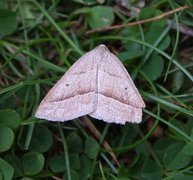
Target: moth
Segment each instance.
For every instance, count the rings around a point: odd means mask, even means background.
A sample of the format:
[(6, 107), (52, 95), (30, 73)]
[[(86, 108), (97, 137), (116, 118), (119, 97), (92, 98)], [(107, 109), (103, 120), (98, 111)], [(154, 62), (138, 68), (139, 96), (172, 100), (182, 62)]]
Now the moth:
[(145, 108), (145, 104), (130, 76), (119, 59), (115, 55), (110, 52), (106, 46), (102, 44), (80, 57), (63, 76), (52, 88), (41, 102), (35, 114), (35, 117), (52, 121), (59, 121), (61, 122), (71, 120), (86, 115), (88, 115), (96, 119), (111, 123), (125, 124), (126, 122), (139, 123), (142, 121), (142, 108)]

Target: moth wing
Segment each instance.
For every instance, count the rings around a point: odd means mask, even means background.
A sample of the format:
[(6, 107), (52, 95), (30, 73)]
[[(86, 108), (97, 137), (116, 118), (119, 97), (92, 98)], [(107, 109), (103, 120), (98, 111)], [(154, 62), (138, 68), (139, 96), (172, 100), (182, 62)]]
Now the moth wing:
[(84, 55), (75, 63), (71, 67), (61, 79), (55, 84), (42, 101), (39, 106), (36, 112), (35, 117), (49, 120), (54, 121), (64, 121), (71, 120), (78, 117), (91, 113), (96, 107), (96, 100), (97, 96), (95, 92), (96, 88), (97, 61), (95, 59), (94, 50), (89, 52)]
[(142, 118), (142, 110), (145, 106), (145, 104), (133, 82), (127, 71), (117, 57), (111, 53), (109, 51), (105, 46), (99, 46), (99, 50), (101, 54), (101, 57), (98, 63), (98, 76), (97, 85), (98, 89), (97, 106), (96, 110), (89, 114), (92, 118), (93, 117), (97, 119), (101, 119), (107, 122), (112, 122), (116, 123), (125, 124), (125, 122), (130, 122), (137, 123), (141, 122)]

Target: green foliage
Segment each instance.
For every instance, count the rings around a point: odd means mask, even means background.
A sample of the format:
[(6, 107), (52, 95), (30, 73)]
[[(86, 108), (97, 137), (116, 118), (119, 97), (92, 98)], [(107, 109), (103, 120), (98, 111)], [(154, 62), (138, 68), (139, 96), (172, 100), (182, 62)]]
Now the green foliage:
[(92, 137), (87, 137), (85, 143), (84, 151), (87, 155), (90, 159), (91, 157), (91, 159), (96, 157), (99, 151), (99, 145), (97, 141)]
[(142, 70), (151, 81), (153, 81), (160, 77), (162, 73), (164, 67), (164, 63), (162, 57), (154, 54), (148, 61), (144, 66)]
[(4, 109), (6, 110), (0, 110), (0, 126), (6, 126), (12, 129), (17, 128), (20, 124), (20, 117), (18, 113), (14, 110), (8, 109)]
[(62, 171), (66, 170), (65, 158), (63, 156), (56, 154), (54, 156), (50, 158), (49, 162), (49, 166), (52, 171), (55, 172), (64, 172)]
[[(191, 155), (189, 156), (193, 155), (193, 142), (187, 142), (185, 146), (183, 147), (182, 152), (183, 153), (187, 155)], [(191, 131), (191, 138), (193, 138), (193, 128)]]
[[(193, 44), (192, 33), (192, 24), (193, 12), (191, 8), (145, 23), (120, 27), (123, 25), (159, 16), (176, 8), (186, 5), (193, 5), (192, 1), (144, 1), (117, 1), (91, 0), (56, 1), (39, 1), (35, 0), (25, 1), (0, 0), (0, 11), (0, 179), (12, 180), (51, 179), (83, 180), (94, 179), (149, 180), (153, 179), (174, 180), (193, 180), (193, 112), (192, 108), (193, 102), (193, 90), (192, 86), (193, 78), (192, 48)], [(132, 77), (146, 104), (143, 114), (143, 122), (139, 124), (127, 124), (123, 126), (115, 124), (108, 124), (89, 117), (101, 135), (83, 118), (63, 123), (50, 122), (35, 118), (34, 114), (39, 103), (51, 87), (81, 55), (99, 44), (105, 44), (114, 54), (118, 56)], [(101, 29), (105, 30), (87, 34), (89, 30)], [(118, 25), (116, 29), (107, 30), (111, 25)], [(109, 149), (108, 144), (113, 149)], [(116, 162), (116, 158), (120, 165)]]
[(114, 19), (114, 15), (113, 10), (111, 7), (103, 6), (95, 6), (90, 9), (90, 11), (87, 16), (89, 25), (90, 25), (90, 27), (94, 29), (95, 28), (103, 28), (109, 26), (113, 23)]
[(14, 176), (12, 177), (17, 178), (22, 177), (23, 173), (22, 163), (20, 158), (18, 156), (10, 154), (8, 154), (5, 156), (5, 160), (14, 168)]
[(17, 23), (16, 14), (13, 12), (7, 9), (0, 9), (0, 37), (6, 36), (11, 34), (15, 32), (17, 28)]
[(3, 9), (7, 9), (8, 7), (8, 5), (6, 1), (8, 0), (1, 0), (0, 3), (0, 7)]
[(97, 4), (97, 0), (72, 0), (75, 2), (80, 3), (86, 5), (92, 5)]
[(190, 163), (191, 159), (191, 157), (187, 155), (182, 152), (182, 149), (184, 145), (179, 143), (175, 144), (173, 144), (168, 147), (165, 151), (163, 161), (165, 167), (169, 170), (173, 170), (180, 169), (185, 167)]
[(24, 156), (22, 158), (22, 162), (23, 166), (24, 174), (29, 175), (33, 175), (39, 173), (42, 169), (44, 165), (44, 162), (45, 160), (43, 155), (39, 153), (35, 152), (31, 152), (24, 154)]
[(81, 153), (83, 150), (83, 143), (81, 137), (77, 135), (77, 133), (72, 132), (72, 133), (68, 135), (67, 140), (67, 141), (69, 152), (74, 153)]
[(141, 176), (145, 179), (152, 180), (157, 179), (161, 179), (162, 175), (162, 171), (160, 167), (156, 164), (156, 162), (150, 159), (147, 159), (143, 166), (142, 170), (141, 171)]
[(10, 128), (6, 127), (0, 127), (0, 152), (6, 151), (10, 148), (12, 144), (14, 139), (14, 135), (12, 130)]
[(142, 55), (143, 57), (144, 52), (142, 50), (135, 48), (135, 46), (130, 47), (132, 48), (128, 48), (128, 50), (123, 52), (120, 52), (118, 57), (123, 61), (129, 60), (133, 60), (141, 57)]
[(1, 179), (3, 179), (7, 180), (12, 179), (14, 171), (13, 167), (8, 163), (1, 158), (0, 159), (0, 175)]
[(177, 92), (181, 89), (179, 88), (182, 88), (184, 83), (184, 74), (180, 71), (176, 71), (173, 76), (172, 83), (172, 92), (176, 93)]
[(80, 168), (79, 173), (80, 171), (80, 178), (81, 180), (85, 180), (89, 178), (91, 176), (92, 166), (92, 162), (86, 155), (82, 155), (80, 158), (80, 166), (81, 164)]
[(37, 125), (34, 130), (32, 139), (31, 140), (29, 148), (31, 151), (35, 151), (41, 153), (43, 153), (49, 150), (52, 145), (52, 135), (48, 128), (46, 126), (42, 125)]

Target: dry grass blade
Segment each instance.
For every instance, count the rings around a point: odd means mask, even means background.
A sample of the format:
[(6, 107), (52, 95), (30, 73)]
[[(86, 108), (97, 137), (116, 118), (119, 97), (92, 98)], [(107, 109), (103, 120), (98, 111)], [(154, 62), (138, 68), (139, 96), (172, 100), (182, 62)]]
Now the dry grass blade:
[[(85, 124), (94, 135), (99, 141), (101, 137), (101, 134), (98, 130), (90, 120), (88, 117), (85, 116), (81, 119), (83, 119)], [(104, 148), (107, 150), (117, 165), (120, 166), (120, 164), (116, 156), (112, 150), (112, 149), (107, 141), (104, 140), (103, 143)]]
[(183, 6), (175, 9), (162, 14), (154, 17), (152, 18), (147, 19), (134, 22), (131, 22), (126, 24), (116, 25), (104, 28), (100, 28), (87, 31), (86, 34), (88, 34), (98, 32), (106, 31), (115, 29), (120, 28), (128, 27), (129, 26), (133, 26), (146, 23), (154, 21), (159, 20), (165, 17), (173, 14), (180, 11), (187, 9), (193, 8), (193, 6)]

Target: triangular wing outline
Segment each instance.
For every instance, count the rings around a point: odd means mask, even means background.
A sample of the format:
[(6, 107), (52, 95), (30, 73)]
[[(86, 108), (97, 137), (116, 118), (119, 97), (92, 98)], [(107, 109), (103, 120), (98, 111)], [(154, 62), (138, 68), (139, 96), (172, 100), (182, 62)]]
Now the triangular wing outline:
[(119, 59), (114, 55), (102, 44), (99, 49), (101, 56), (98, 62), (97, 85), (97, 106), (96, 110), (89, 115), (94, 118), (103, 120), (107, 122), (112, 122), (117, 123), (124, 124), (128, 122), (138, 123), (142, 121), (142, 110), (145, 106), (145, 104), (133, 82), (130, 76), (125, 68)]
[(84, 55), (74, 63), (71, 67), (62, 77), (52, 88), (45, 97), (40, 104), (36, 112), (35, 117), (49, 120), (54, 121), (65, 121), (74, 119), (88, 114), (94, 111), (96, 106), (96, 98), (97, 100), (96, 87), (97, 62), (95, 59), (94, 50), (89, 52)]
[(109, 122), (124, 124), (128, 122), (140, 123), (142, 119), (142, 110), (145, 106), (145, 104), (127, 71), (117, 57), (111, 53), (105, 45), (99, 45), (98, 47), (82, 56), (77, 62), (73, 64), (63, 77), (57, 82), (42, 101), (39, 106), (34, 117), (55, 121), (65, 121), (74, 119), (86, 115)]

